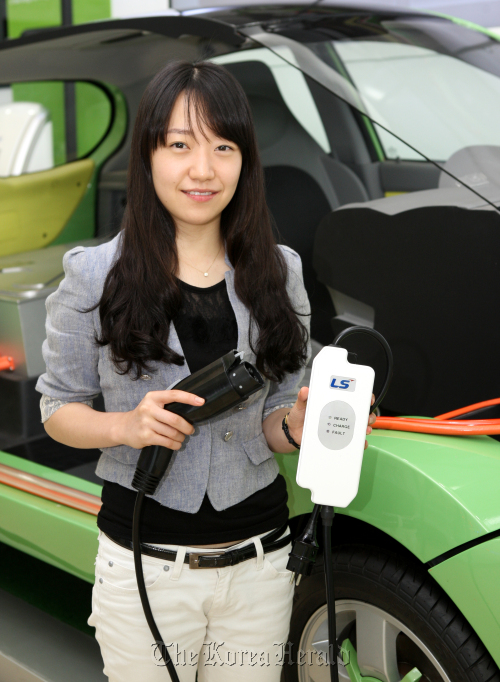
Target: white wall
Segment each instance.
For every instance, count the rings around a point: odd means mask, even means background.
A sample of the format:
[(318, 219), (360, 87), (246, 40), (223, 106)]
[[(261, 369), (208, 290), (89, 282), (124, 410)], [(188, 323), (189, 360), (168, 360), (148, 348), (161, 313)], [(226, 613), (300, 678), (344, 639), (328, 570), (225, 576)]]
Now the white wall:
[(13, 101), (13, 96), (12, 89), (9, 87), (0, 87), (0, 105), (9, 104)]
[(169, 0), (139, 0), (111, 0), (111, 16), (114, 18), (125, 18), (135, 16), (141, 16), (165, 13), (169, 8)]

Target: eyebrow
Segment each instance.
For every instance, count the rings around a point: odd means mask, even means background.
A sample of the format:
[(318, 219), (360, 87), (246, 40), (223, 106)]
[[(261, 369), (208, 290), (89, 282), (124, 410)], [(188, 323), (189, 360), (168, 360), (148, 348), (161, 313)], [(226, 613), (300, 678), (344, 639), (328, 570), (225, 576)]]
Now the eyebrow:
[(167, 130), (167, 134), (173, 134), (188, 135), (192, 135), (192, 131), (187, 129), (179, 129), (175, 128), (173, 129), (169, 129)]

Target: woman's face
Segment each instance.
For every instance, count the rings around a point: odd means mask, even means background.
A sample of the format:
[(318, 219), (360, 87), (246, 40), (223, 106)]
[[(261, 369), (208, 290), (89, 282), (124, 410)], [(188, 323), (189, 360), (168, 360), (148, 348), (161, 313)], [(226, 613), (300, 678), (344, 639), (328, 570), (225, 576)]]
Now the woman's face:
[(221, 213), (234, 195), (239, 178), (242, 164), (241, 151), (235, 143), (218, 138), (208, 129), (200, 129), (196, 120), (192, 120), (192, 130), (190, 134), (186, 112), (184, 95), (180, 94), (174, 106), (166, 135), (166, 146), (157, 148), (151, 158), (153, 183), (157, 196), (172, 216), (178, 228), (197, 226), (219, 225)]

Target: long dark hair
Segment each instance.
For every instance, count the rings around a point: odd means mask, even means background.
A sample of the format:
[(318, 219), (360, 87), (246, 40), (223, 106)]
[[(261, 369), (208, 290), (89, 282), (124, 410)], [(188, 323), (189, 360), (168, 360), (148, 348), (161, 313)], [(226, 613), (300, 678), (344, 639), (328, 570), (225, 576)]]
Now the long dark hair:
[(280, 382), (285, 374), (298, 370), (306, 361), (307, 330), (297, 317), (286, 290), (287, 264), (273, 236), (270, 218), (265, 199), (263, 176), (249, 104), (239, 82), (224, 68), (209, 62), (190, 63), (177, 61), (169, 64), (150, 82), (141, 100), (133, 132), (128, 174), (127, 204), (121, 228), (121, 252), (107, 275), (99, 305), (102, 334), (96, 341), (102, 346), (109, 345), (113, 362), (119, 374), (128, 373), (136, 379), (145, 371), (151, 371), (148, 362), (157, 361), (182, 365), (185, 359), (168, 346), (169, 324), (181, 307), (181, 294), (175, 278), (178, 264), (175, 222), (155, 193), (152, 177), (151, 157), (156, 148), (166, 145), (166, 132), (173, 107), (179, 95), (185, 94), (189, 118), (195, 115), (200, 127), (206, 127), (219, 137), (237, 144), (242, 154), (242, 169), (235, 194), (221, 215), (221, 232), (234, 273), (236, 294), (249, 310), (251, 319), (257, 323), (259, 331), (257, 347), (252, 349), (256, 356), (256, 367), (269, 379)]

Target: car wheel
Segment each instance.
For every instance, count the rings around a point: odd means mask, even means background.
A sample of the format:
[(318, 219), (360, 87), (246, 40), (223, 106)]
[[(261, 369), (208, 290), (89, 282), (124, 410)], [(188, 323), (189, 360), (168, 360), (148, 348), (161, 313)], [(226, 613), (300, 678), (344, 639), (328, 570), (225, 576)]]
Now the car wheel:
[[(422, 682), (500, 682), (500, 671), (469, 624), (444, 592), (416, 560), (393, 553), (363, 546), (350, 546), (336, 549), (333, 554), (336, 606), (337, 637), (340, 644), (348, 638), (356, 650), (361, 675), (389, 682), (400, 682), (415, 666), (422, 674)], [(327, 659), (328, 643), (326, 598), (323, 561), (316, 564), (310, 577), (304, 579), (296, 590), (289, 637), (286, 649), (282, 677), (287, 682), (330, 682), (330, 674)], [(348, 672), (339, 659), (339, 682), (349, 682)]]

